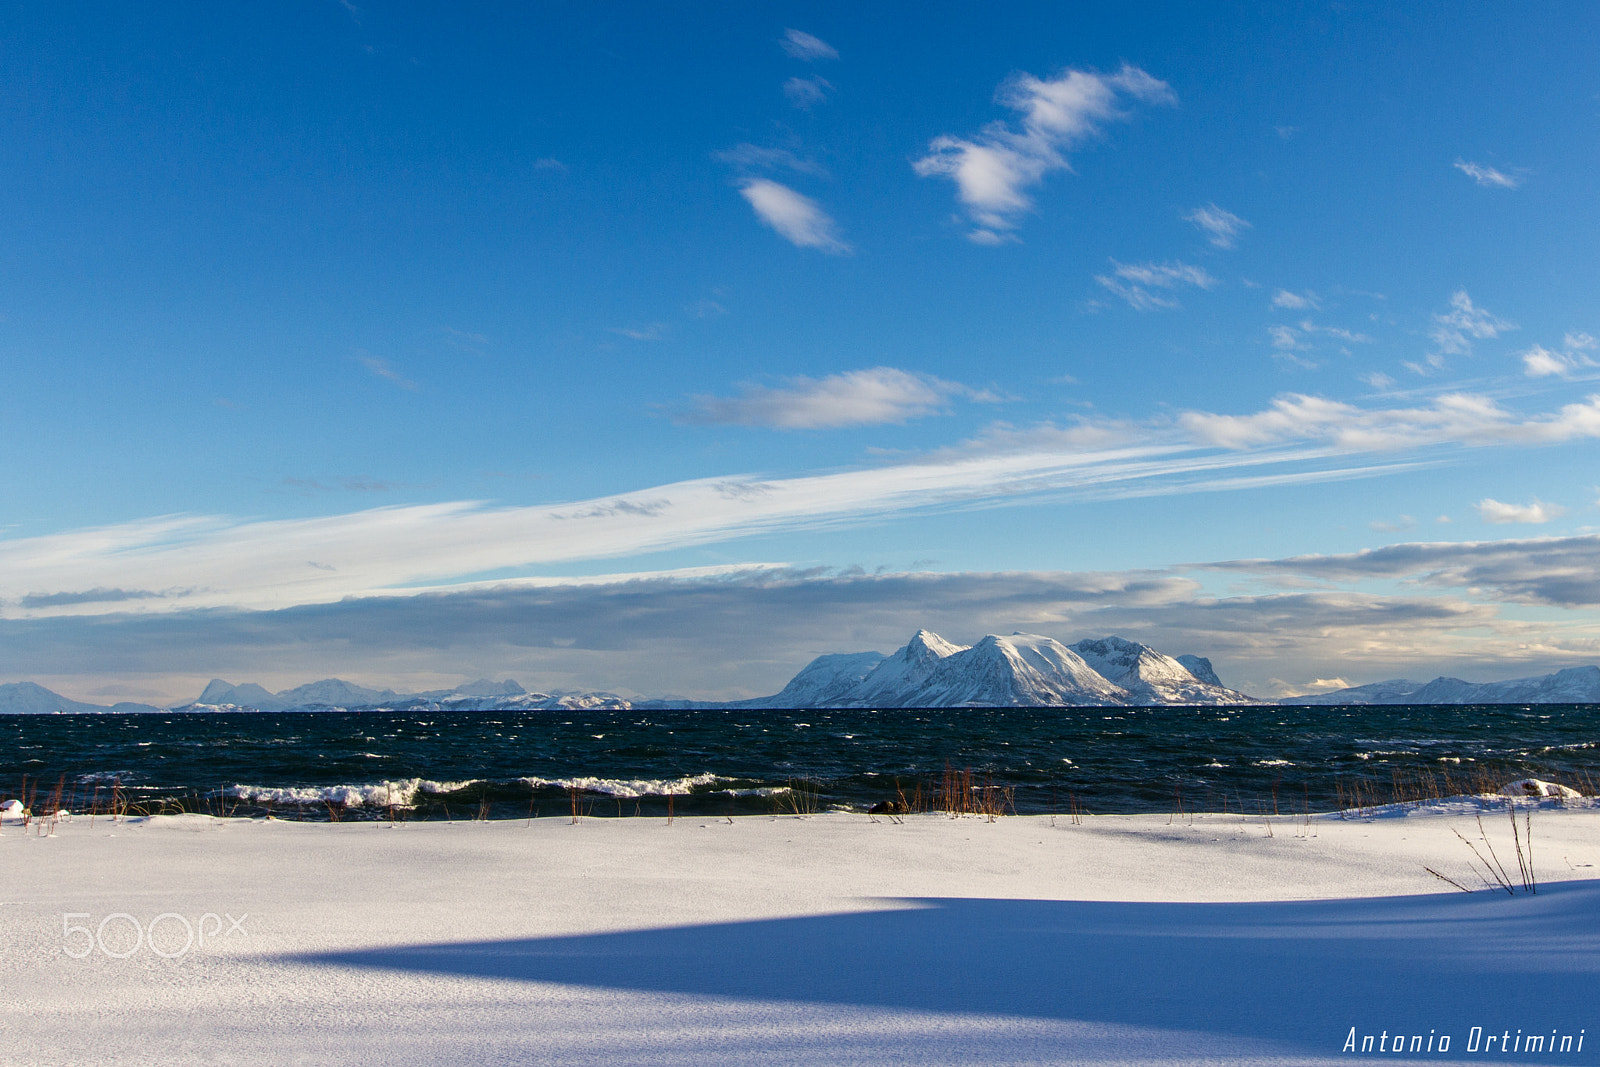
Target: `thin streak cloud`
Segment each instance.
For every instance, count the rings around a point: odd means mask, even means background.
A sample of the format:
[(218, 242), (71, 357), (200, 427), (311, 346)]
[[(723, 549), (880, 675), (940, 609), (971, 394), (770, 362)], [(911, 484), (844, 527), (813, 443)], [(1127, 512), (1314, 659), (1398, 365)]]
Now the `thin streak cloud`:
[(773, 478), (724, 475), (565, 504), (501, 507), (475, 500), (379, 508), (320, 518), (246, 522), (219, 516), (175, 516), (0, 542), (0, 613), (7, 615), (95, 614), (101, 609), (70, 595), (101, 590), (171, 590), (159, 599), (127, 601), (123, 610), (139, 612), (204, 607), (274, 608), (429, 585), (447, 585), (523, 568), (624, 557), (781, 531), (859, 523), (888, 515), (1021, 504), (1043, 499), (1167, 495), (1368, 476), (1412, 465), (1358, 457), (1442, 445), (1540, 445), (1600, 436), (1600, 395), (1548, 415), (1518, 416), (1481, 397), (1447, 396), (1430, 408), (1368, 410), (1311, 397), (1289, 396), (1255, 416), (1227, 416), (1192, 412), (1176, 420), (1110, 424), (1096, 445), (1096, 427), (1011, 435), (1003, 444), (990, 439), (897, 465)]
[(1513, 190), (1521, 186), (1521, 179), (1503, 172), (1490, 166), (1458, 159), (1452, 166), (1464, 173), (1479, 186)]
[(944, 411), (947, 399), (958, 395), (987, 400), (993, 398), (957, 383), (888, 367), (879, 367), (827, 376), (821, 379), (796, 377), (780, 388), (749, 385), (737, 397), (697, 396), (692, 407), (678, 416), (677, 421), (688, 424), (762, 426), (783, 429), (817, 429), (901, 423)]
[(839, 255), (851, 252), (851, 246), (840, 238), (835, 221), (813, 200), (778, 182), (763, 178), (746, 180), (740, 187), (740, 192), (761, 221), (797, 247), (814, 248), (827, 253)]
[(1239, 235), (1243, 230), (1251, 228), (1251, 224), (1238, 216), (1212, 203), (1201, 207), (1183, 216), (1184, 220), (1191, 222), (1205, 234), (1209, 242), (1217, 248), (1226, 250), (1234, 248)]
[(796, 29), (788, 28), (779, 43), (784, 52), (792, 58), (809, 62), (826, 59), (835, 60), (839, 58), (839, 54), (835, 48), (821, 39), (809, 33)]
[(409, 380), (396, 370), (384, 359), (369, 355), (359, 355), (356, 360), (372, 374), (408, 391), (418, 391), (419, 387), (416, 382)]

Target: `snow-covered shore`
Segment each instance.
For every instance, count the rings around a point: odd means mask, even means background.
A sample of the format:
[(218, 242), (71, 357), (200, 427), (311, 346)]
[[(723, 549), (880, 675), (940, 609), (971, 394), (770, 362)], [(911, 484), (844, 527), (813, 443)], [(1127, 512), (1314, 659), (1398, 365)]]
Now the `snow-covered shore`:
[[(1588, 800), (1530, 808), (1536, 895), (1523, 892), (1505, 802), (1465, 800), (1382, 811), (1377, 817), (1131, 816), (870, 819), (864, 815), (506, 822), (312, 824), (181, 816), (117, 823), (78, 816), (45, 836), (12, 820), (0, 825), (0, 1061), (19, 1064), (785, 1064), (1330, 1062), (1334, 1061), (1600, 1063), (1600, 930), (1600, 812)], [(1458, 831), (1481, 848), (1476, 812), (1517, 893), (1486, 891)], [(1394, 1035), (1418, 1038), (1419, 1051), (1392, 1054)], [(1423, 868), (1479, 890), (1463, 894)], [(1559, 1051), (1524, 1050), (1535, 1035)]]

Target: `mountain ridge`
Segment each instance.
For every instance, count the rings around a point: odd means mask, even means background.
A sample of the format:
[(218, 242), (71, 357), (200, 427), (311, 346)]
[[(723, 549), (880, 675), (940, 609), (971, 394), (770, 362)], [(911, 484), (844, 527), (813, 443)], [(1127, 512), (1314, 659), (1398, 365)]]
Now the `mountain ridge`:
[(601, 690), (530, 692), (514, 680), (479, 679), (455, 687), (409, 694), (366, 687), (337, 678), (323, 679), (273, 693), (258, 684), (212, 679), (196, 700), (169, 708), (130, 702), (107, 706), (72, 700), (32, 682), (0, 683), (0, 714), (365, 710), (427, 711), (697, 708), (711, 709), (1026, 706), (1168, 706), (1271, 703), (1294, 706), (1434, 704), (1600, 703), (1600, 665), (1565, 668), (1549, 674), (1477, 683), (1443, 675), (1428, 682), (1396, 678), (1330, 692), (1263, 701), (1223, 686), (1209, 658), (1189, 654), (1170, 656), (1144, 644), (1115, 636), (1083, 639), (1069, 646), (1038, 634), (988, 635), (971, 646), (958, 645), (924, 628), (894, 652), (826, 653), (811, 660), (775, 695), (741, 700), (629, 699)]

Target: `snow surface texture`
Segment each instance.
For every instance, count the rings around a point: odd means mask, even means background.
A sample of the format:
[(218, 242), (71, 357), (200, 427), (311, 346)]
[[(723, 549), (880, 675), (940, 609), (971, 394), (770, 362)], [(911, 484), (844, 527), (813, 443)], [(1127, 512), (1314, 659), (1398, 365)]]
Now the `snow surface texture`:
[(1503, 795), (1515, 797), (1542, 797), (1579, 798), (1582, 794), (1568, 786), (1541, 780), (1528, 778), (1514, 781), (1503, 787), (1501, 791)]
[[(305, 824), (180, 816), (117, 824), (77, 817), (44, 837), (8, 821), (1, 833), (0, 1061), (10, 1064), (383, 1064), (762, 1065), (1341, 1063), (1374, 1058), (1340, 1052), (1349, 1035), (1452, 1035), (1450, 1055), (1382, 1056), (1387, 1063), (1470, 1063), (1469, 1031), (1588, 1034), (1582, 1054), (1490, 1054), (1496, 1063), (1596, 1063), (1600, 817), (1589, 801), (1475, 799), (1382, 810), (1373, 818), (1265, 819), (1233, 815), (960, 819), (916, 815), (901, 823), (839, 813), (806, 818), (543, 820), (497, 823)], [(1477, 812), (1502, 860), (1514, 855), (1504, 804), (1531, 814), (1538, 893), (1459, 892), (1422, 870), (1425, 864), (1474, 888), (1470, 854), (1452, 830), (1477, 840)], [(156, 953), (134, 945), (131, 923), (157, 919)], [(183, 952), (184, 931), (176, 916), (210, 932), (206, 944)], [(96, 931), (117, 958), (93, 946), (69, 926)]]

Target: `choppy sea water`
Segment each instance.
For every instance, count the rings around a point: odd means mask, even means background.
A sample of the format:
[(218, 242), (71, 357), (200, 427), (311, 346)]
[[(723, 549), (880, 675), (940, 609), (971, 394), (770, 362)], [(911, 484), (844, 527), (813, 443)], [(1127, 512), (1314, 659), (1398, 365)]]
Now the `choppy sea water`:
[(145, 812), (185, 810), (244, 816), (445, 819), (568, 815), (575, 802), (588, 817), (666, 814), (716, 815), (868, 808), (885, 800), (929, 801), (953, 780), (1018, 813), (1222, 811), (1293, 813), (1492, 788), (1521, 776), (1553, 779), (1591, 792), (1600, 781), (1600, 705), (852, 710), (739, 710), (395, 713), (365, 712), (0, 716), (0, 801), (19, 796), (38, 812), (60, 791), (60, 806), (79, 812), (117, 802)]

